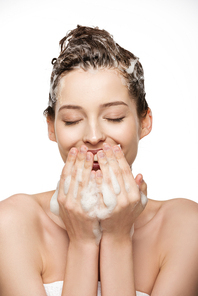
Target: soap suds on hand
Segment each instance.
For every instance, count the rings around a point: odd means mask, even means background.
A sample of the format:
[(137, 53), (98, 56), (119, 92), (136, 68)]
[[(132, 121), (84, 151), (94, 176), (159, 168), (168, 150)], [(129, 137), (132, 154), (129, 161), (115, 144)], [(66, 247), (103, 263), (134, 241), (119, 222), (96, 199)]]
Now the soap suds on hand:
[(68, 192), (71, 181), (71, 175), (70, 175), (66, 177), (64, 184), (64, 190), (65, 196)]
[(82, 168), (78, 168), (77, 171), (77, 175), (75, 184), (74, 189), (74, 198), (77, 198), (78, 190), (79, 186), (79, 182), (82, 182), (82, 175), (83, 169)]
[(141, 199), (142, 207), (143, 205), (144, 209), (148, 201), (148, 199), (146, 195), (144, 195), (142, 191), (140, 191)]
[(121, 191), (120, 186), (114, 173), (111, 167), (109, 167), (109, 170), (112, 184), (115, 194), (117, 194), (117, 196), (120, 192)]
[[(121, 189), (119, 183), (111, 167), (109, 167), (110, 178), (112, 183), (113, 191), (107, 183), (103, 179), (102, 186), (97, 185), (95, 180), (90, 179), (87, 187), (82, 190), (81, 195), (81, 205), (83, 210), (88, 213), (90, 217), (94, 218), (98, 217), (98, 220), (103, 220), (110, 216), (117, 204), (117, 195), (120, 195)], [(50, 204), (50, 211), (56, 215), (59, 215), (59, 205), (57, 199), (58, 195), (59, 181), (55, 192), (51, 199)], [(93, 233), (96, 239), (96, 243), (99, 244), (102, 236), (102, 232), (99, 221), (96, 222), (93, 228)], [(78, 192), (79, 182), (82, 182), (82, 176), (83, 170), (81, 167), (77, 172), (76, 182), (74, 188), (74, 198), (76, 198)], [(71, 180), (71, 175), (66, 177), (64, 184), (64, 193), (67, 194), (70, 186)], [(141, 198), (141, 202), (144, 208), (147, 203), (147, 198), (140, 190)], [(124, 179), (124, 181), (126, 192), (129, 192), (130, 186)], [(133, 225), (130, 233), (130, 237), (132, 237), (134, 230), (134, 225)], [(103, 199), (103, 203), (101, 203), (101, 195)]]

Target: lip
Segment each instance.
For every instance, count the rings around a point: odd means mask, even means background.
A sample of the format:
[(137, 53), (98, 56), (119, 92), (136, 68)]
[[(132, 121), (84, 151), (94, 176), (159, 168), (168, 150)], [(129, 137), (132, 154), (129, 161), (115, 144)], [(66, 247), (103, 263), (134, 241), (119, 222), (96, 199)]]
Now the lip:
[(91, 150), (86, 151), (89, 152), (90, 152), (94, 155), (97, 154), (98, 151), (102, 150), (102, 148), (99, 149)]
[(96, 171), (101, 169), (100, 168), (100, 167), (98, 162), (94, 162), (93, 165), (92, 170)]

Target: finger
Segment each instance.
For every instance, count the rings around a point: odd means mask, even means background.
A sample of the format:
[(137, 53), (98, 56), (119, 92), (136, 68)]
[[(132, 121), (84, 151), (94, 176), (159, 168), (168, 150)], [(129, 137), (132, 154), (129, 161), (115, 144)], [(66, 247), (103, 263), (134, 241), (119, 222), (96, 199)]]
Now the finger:
[(107, 218), (109, 214), (109, 210), (107, 206), (104, 201), (104, 198), (103, 193), (104, 193), (102, 189), (103, 183), (103, 175), (101, 170), (97, 170), (96, 173), (96, 184), (98, 188), (97, 197), (98, 195), (98, 206), (96, 211), (96, 215), (99, 220), (101, 220)]
[(141, 203), (140, 206), (141, 207), (144, 209), (145, 208), (148, 201), (147, 194), (147, 185), (143, 179), (143, 176), (140, 174), (138, 174), (135, 179), (136, 182), (139, 188), (140, 192)]
[(96, 173), (96, 183), (99, 188), (101, 187), (103, 178), (102, 171), (101, 170), (97, 170)]
[(121, 191), (121, 187), (123, 192), (124, 184), (124, 183), (122, 175), (121, 170), (118, 163), (114, 153), (111, 146), (105, 143), (104, 145), (103, 143), (104, 150), (109, 166), (109, 172), (111, 180), (112, 186), (116, 195), (118, 195)]
[(143, 179), (143, 178), (142, 174), (138, 174), (135, 178), (136, 183), (139, 187), (141, 183)]
[(104, 150), (100, 150), (97, 154), (98, 158), (98, 160), (100, 167), (101, 172), (102, 170), (103, 179), (103, 183), (104, 183), (109, 187), (112, 192), (114, 192), (113, 186), (112, 185), (112, 181), (111, 179), (109, 167), (110, 167), (108, 162), (107, 159), (106, 154), (105, 156)]
[[(63, 195), (65, 195), (65, 181), (68, 176), (71, 176), (73, 167), (75, 163), (78, 152), (78, 150), (74, 147), (70, 149), (67, 159), (62, 171), (60, 180), (59, 189), (60, 193)], [(68, 185), (69, 187), (69, 184)]]
[[(107, 148), (106, 148), (104, 153), (104, 151), (99, 151), (97, 155), (98, 155), (98, 159), (99, 163), (103, 176), (102, 188), (103, 200), (104, 203), (108, 209), (111, 213), (116, 206), (117, 204), (117, 199), (116, 195), (120, 194), (121, 190), (120, 186), (118, 182), (118, 181), (123, 182), (122, 177), (119, 170), (119, 167), (114, 155), (110, 146), (106, 144)], [(126, 199), (126, 195), (122, 195), (122, 200)], [(107, 215), (107, 213), (102, 214), (102, 218), (103, 217)], [(114, 171), (115, 171), (115, 172), (117, 176), (115, 176)], [(102, 219), (101, 217), (100, 215), (100, 219)]]
[(84, 145), (83, 144), (80, 148), (80, 150), (77, 155), (75, 164), (72, 171), (70, 189), (69, 187), (68, 196), (70, 198), (77, 198), (78, 195), (79, 183), (81, 187), (82, 185), (82, 178), (84, 166), (86, 156), (88, 148)]
[(83, 169), (87, 153), (88, 148), (84, 145), (81, 146), (76, 159), (75, 166), (74, 165), (75, 169)]
[[(78, 189), (80, 193), (82, 190), (87, 188), (89, 181), (94, 179), (95, 177), (92, 172), (92, 177), (91, 174), (93, 163), (93, 154), (91, 152), (87, 152), (86, 157), (84, 163), (84, 167), (82, 171), (82, 182), (79, 183), (79, 187)], [(79, 194), (78, 197), (80, 198)]]
[[(82, 208), (85, 212), (89, 212), (89, 216), (93, 218), (95, 217), (95, 207), (97, 203), (96, 186), (96, 182), (95, 180), (96, 176), (96, 172), (92, 170), (89, 177), (89, 181), (88, 185), (83, 188), (79, 194), (80, 198), (80, 202), (79, 203), (81, 204)], [(80, 192), (80, 187), (79, 190)]]
[(143, 178), (144, 177), (140, 174), (138, 174), (135, 179), (136, 182), (139, 187), (139, 188), (143, 193), (143, 194), (147, 196), (147, 185)]
[(102, 191), (103, 175), (101, 170), (97, 170), (96, 173), (96, 178), (97, 192), (99, 199), (100, 210), (102, 208), (106, 208), (106, 205), (104, 203)]
[(112, 147), (114, 153), (120, 168), (121, 172), (124, 182), (126, 191), (128, 192), (133, 191), (137, 189), (137, 185), (134, 178), (130, 167), (121, 149), (118, 145), (116, 145)]
[(86, 186), (90, 178), (90, 175), (92, 170), (93, 164), (93, 160), (94, 158), (92, 153), (91, 152), (87, 152), (84, 164), (83, 174), (82, 178), (83, 176), (83, 184)]
[(109, 167), (106, 156), (103, 150), (100, 150), (97, 154), (99, 166), (100, 166), (100, 170), (98, 170), (98, 176), (97, 180), (99, 181), (100, 180), (99, 176), (100, 178), (100, 172), (103, 176), (104, 181), (108, 183), (110, 185), (111, 183), (109, 175)]

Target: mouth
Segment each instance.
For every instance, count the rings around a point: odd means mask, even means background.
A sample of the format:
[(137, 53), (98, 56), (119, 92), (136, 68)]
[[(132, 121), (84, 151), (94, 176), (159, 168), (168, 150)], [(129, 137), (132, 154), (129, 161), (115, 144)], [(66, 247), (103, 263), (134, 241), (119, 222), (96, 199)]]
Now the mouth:
[[(94, 160), (92, 170), (95, 170), (96, 171), (100, 169), (99, 162), (98, 164), (97, 152), (103, 150), (101, 147), (100, 149), (90, 150), (86, 151), (89, 152), (91, 152), (94, 156)], [(116, 144), (120, 147), (121, 149), (121, 145), (120, 144)]]
[(96, 171), (101, 169), (100, 168), (100, 167), (98, 162), (94, 162), (92, 168), (92, 170)]
[(92, 170), (96, 171), (100, 169), (99, 162), (98, 164), (97, 152), (103, 149), (96, 149), (94, 150), (88, 150), (88, 152), (91, 152), (94, 156), (94, 160)]

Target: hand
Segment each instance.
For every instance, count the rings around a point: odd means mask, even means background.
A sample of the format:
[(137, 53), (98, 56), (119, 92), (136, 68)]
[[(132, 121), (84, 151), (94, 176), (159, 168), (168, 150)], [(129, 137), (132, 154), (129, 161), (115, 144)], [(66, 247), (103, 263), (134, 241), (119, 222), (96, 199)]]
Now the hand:
[(81, 203), (81, 195), (83, 188), (87, 187), (88, 183), (90, 179), (95, 178), (95, 172), (92, 171), (93, 159), (93, 154), (87, 151), (87, 147), (83, 145), (78, 153), (78, 151), (76, 148), (72, 148), (70, 151), (61, 175), (59, 186), (58, 196), (57, 199), (60, 207), (59, 214), (65, 225), (70, 241), (71, 242), (81, 243), (93, 242), (95, 243), (94, 229), (99, 228), (99, 223), (97, 219), (89, 216), (82, 208)]
[[(143, 210), (146, 204), (142, 204), (141, 199), (141, 189), (146, 193), (147, 186), (145, 182), (141, 183), (142, 176), (138, 175), (135, 180), (133, 176), (130, 168), (121, 150), (118, 146), (111, 147), (107, 144), (104, 144), (104, 151), (98, 152), (98, 158), (101, 171), (96, 172), (96, 180), (97, 184), (102, 184), (103, 180), (109, 186), (112, 192), (116, 192), (114, 186), (112, 183), (112, 179), (110, 175), (110, 170), (112, 170), (119, 184), (120, 188), (117, 192), (117, 204), (113, 210), (108, 216), (108, 217), (100, 221), (101, 227), (103, 231), (103, 235), (107, 234), (113, 236), (117, 239), (126, 238), (128, 239), (130, 237), (131, 229), (133, 225), (135, 220), (140, 214)], [(104, 203), (103, 205), (104, 209), (106, 206)], [(140, 189), (136, 186), (139, 185)]]

